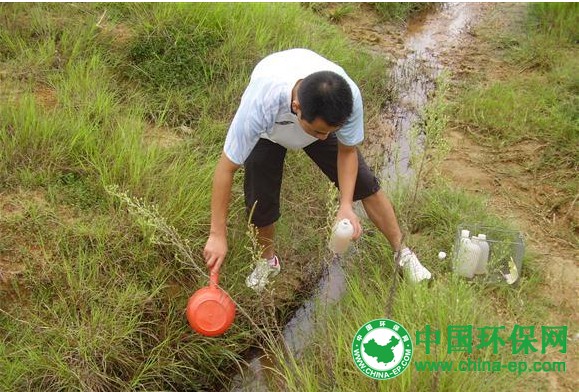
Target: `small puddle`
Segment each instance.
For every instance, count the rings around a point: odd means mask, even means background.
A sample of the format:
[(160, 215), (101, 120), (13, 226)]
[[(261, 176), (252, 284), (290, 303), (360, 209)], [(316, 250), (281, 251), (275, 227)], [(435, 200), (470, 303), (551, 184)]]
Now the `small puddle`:
[[(419, 131), (416, 138), (411, 136), (412, 127), (420, 123), (421, 113), (436, 86), (435, 81), (440, 74), (443, 68), (438, 59), (443, 50), (450, 48), (457, 43), (473, 18), (478, 8), (474, 3), (448, 3), (440, 6), (436, 11), (418, 17), (410, 23), (404, 40), (408, 55), (398, 60), (391, 72), (392, 85), (396, 86), (398, 99), (385, 109), (382, 120), (393, 123), (395, 131), (391, 144), (397, 147), (396, 151), (386, 154), (381, 175), (387, 185), (398, 186), (412, 182), (415, 175), (412, 163), (412, 154), (421, 153), (425, 136)], [(312, 337), (318, 317), (315, 312), (316, 306), (323, 306), (335, 303), (342, 297), (346, 289), (346, 280), (341, 260), (334, 258), (328, 265), (311, 298), (302, 305), (283, 329), (283, 338), (286, 346), (293, 356), (299, 358)], [(268, 391), (266, 380), (269, 369), (275, 367), (266, 358), (263, 352), (258, 352), (248, 361), (248, 367), (235, 377), (232, 391)]]

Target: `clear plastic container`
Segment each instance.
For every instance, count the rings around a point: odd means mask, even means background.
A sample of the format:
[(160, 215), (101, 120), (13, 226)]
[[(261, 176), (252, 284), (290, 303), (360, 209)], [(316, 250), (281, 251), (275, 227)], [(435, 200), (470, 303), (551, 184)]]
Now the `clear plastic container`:
[(477, 279), (482, 279), (487, 282), (492, 283), (502, 283), (513, 284), (519, 280), (521, 275), (522, 270), (525, 247), (523, 234), (519, 231), (475, 224), (462, 224), (457, 227), (453, 256), (453, 263), (456, 266), (461, 240), (461, 231), (468, 230), (472, 233), (480, 233), (486, 235), (486, 242), (489, 247), (489, 254), (485, 273), (480, 275)]
[(486, 238), (486, 234), (480, 234), (476, 237), (473, 237), (473, 241), (478, 245), (481, 251), (480, 255), (475, 272), (476, 275), (483, 275), (487, 273), (487, 268), (490, 252), (490, 248)]

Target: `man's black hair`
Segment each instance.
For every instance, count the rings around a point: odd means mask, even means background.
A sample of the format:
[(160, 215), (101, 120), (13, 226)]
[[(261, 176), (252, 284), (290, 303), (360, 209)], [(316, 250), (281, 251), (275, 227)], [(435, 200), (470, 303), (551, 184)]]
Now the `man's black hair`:
[(325, 121), (329, 126), (342, 126), (352, 112), (353, 108), (353, 100), (351, 88), (346, 80), (341, 76), (336, 73), (329, 71), (320, 71), (312, 74), (303, 79), (298, 89), (297, 93), (302, 113), (302, 118), (310, 123), (319, 117)]

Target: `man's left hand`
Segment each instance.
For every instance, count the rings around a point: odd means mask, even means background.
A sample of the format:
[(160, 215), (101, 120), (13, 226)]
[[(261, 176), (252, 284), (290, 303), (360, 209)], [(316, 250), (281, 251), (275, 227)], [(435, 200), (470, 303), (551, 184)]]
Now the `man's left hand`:
[(353, 210), (352, 206), (341, 205), (339, 209), (336, 218), (336, 222), (337, 222), (343, 219), (348, 219), (353, 224), (354, 230), (353, 239), (356, 240), (361, 236), (362, 232), (362, 227), (360, 221), (358, 217)]

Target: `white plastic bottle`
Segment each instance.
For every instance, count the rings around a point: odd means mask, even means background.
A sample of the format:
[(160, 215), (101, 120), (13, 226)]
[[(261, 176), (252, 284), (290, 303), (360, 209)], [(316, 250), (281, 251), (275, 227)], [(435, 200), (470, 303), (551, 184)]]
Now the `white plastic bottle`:
[(348, 249), (351, 240), (354, 233), (354, 228), (349, 219), (342, 219), (333, 228), (331, 237), (329, 243), (329, 249), (337, 254), (342, 254)]
[(473, 278), (476, 269), (480, 258), (481, 250), (479, 246), (469, 238), (470, 233), (469, 230), (461, 230), (461, 237), (457, 254), (455, 272), (461, 276), (468, 278)]
[(487, 268), (488, 261), (489, 259), (490, 247), (485, 234), (480, 234), (476, 237), (473, 237), (473, 241), (478, 245), (481, 251), (480, 257), (477, 266), (475, 270), (475, 274), (479, 275), (488, 273)]

